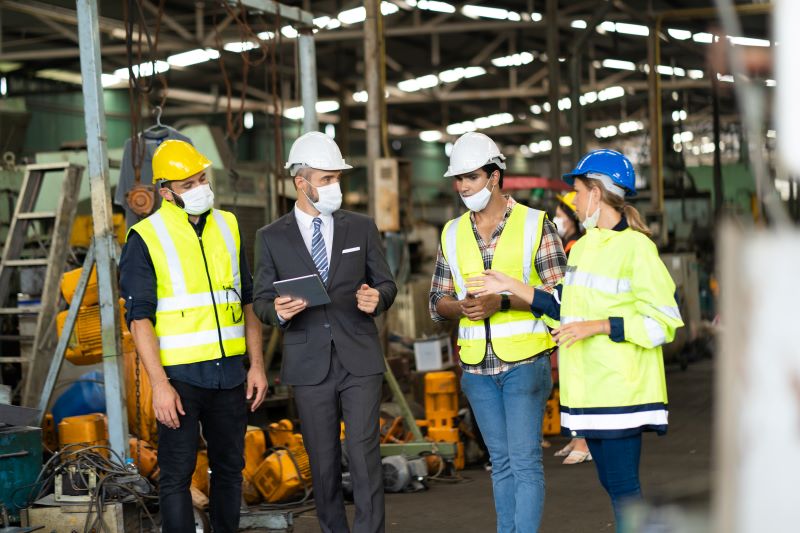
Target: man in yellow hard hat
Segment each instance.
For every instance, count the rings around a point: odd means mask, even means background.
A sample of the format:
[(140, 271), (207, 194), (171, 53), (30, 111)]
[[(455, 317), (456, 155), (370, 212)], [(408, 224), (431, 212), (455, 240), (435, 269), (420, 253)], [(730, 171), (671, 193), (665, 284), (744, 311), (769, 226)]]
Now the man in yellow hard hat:
[[(126, 302), (127, 320), (139, 354), (152, 384), (154, 409), (158, 422), (160, 481), (160, 506), (163, 532), (195, 532), (190, 485), (195, 466), (200, 425), (208, 447), (209, 467), (213, 471), (210, 490), (210, 518), (214, 532), (234, 532), (238, 529), (242, 479), (244, 439), (247, 422), (246, 399), (252, 399), (251, 411), (260, 405), (267, 391), (262, 350), (261, 325), (252, 310), (252, 278), (241, 244), (238, 222), (232, 213), (213, 208), (214, 196), (208, 181), (211, 162), (185, 141), (167, 140), (158, 147), (153, 158), (153, 181), (163, 200), (160, 210), (130, 228), (120, 263), (120, 291)], [(245, 354), (249, 354), (249, 371), (245, 367)]]

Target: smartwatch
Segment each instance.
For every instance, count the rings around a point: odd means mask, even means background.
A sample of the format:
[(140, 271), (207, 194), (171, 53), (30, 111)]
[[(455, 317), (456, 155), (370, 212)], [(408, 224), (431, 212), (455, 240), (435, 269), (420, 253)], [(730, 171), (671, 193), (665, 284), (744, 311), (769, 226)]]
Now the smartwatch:
[(501, 294), (501, 302), (500, 311), (504, 312), (510, 310), (511, 306), (510, 299), (508, 295), (506, 294)]

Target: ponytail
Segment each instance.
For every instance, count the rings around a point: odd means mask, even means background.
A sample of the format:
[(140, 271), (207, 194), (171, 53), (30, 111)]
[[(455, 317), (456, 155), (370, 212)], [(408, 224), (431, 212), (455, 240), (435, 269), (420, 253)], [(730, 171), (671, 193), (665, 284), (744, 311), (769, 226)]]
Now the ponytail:
[(602, 194), (602, 201), (620, 213), (627, 219), (628, 225), (632, 230), (639, 232), (649, 237), (652, 237), (652, 232), (645, 222), (638, 210), (632, 205), (625, 202), (624, 198), (612, 193), (607, 190), (599, 179), (590, 178), (586, 176), (580, 176), (576, 178), (580, 180), (590, 189), (594, 187), (599, 188)]
[(649, 237), (651, 237), (652, 233), (649, 227), (647, 226), (638, 210), (632, 204), (625, 203), (623, 207), (623, 214), (627, 220), (629, 227), (634, 230), (644, 234)]

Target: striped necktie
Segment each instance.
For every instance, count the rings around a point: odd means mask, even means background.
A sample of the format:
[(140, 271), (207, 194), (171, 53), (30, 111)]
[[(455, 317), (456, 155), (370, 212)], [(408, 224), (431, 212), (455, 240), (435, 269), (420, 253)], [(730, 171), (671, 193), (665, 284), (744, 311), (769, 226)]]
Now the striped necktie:
[(325, 243), (321, 231), (322, 220), (317, 216), (313, 220), (314, 229), (312, 239), (311, 255), (322, 280), (324, 284), (327, 283), (329, 266)]

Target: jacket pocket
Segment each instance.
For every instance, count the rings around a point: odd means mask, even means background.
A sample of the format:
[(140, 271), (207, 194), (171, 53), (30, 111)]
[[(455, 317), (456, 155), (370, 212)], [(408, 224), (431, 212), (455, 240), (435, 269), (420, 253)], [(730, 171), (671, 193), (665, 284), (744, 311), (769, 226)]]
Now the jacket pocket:
[(307, 337), (306, 330), (299, 330), (295, 331), (286, 331), (284, 334), (284, 344), (288, 345), (293, 344), (303, 344), (307, 342)]

